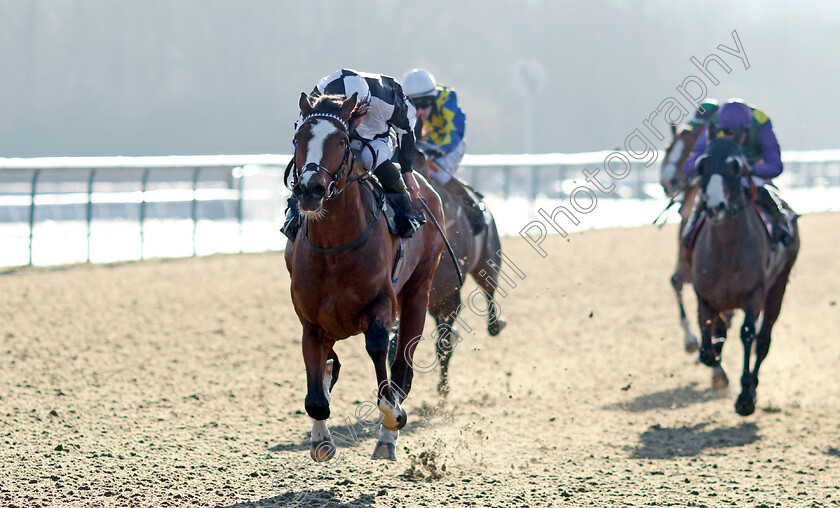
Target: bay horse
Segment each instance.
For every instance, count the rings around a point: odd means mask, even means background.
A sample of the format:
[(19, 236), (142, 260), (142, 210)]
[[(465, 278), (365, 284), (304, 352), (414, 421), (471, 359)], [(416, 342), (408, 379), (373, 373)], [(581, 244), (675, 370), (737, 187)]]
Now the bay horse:
[[(744, 323), (740, 330), (744, 353), (741, 391), (734, 407), (739, 415), (748, 416), (755, 411), (759, 367), (769, 351), (772, 328), (779, 315), (786, 286), (800, 246), (799, 233), (795, 218), (792, 222), (793, 241), (787, 247), (772, 241), (755, 203), (748, 198), (742, 183), (743, 178), (749, 179), (748, 169), (737, 143), (728, 137), (717, 138), (714, 124), (709, 124), (709, 146), (697, 164), (700, 181), (700, 201), (708, 217), (698, 232), (692, 255), (693, 284), (698, 304), (698, 320), (701, 332), (700, 360), (706, 365), (720, 370), (721, 354), (727, 331), (723, 312), (741, 308), (744, 312)], [(751, 351), (755, 341), (755, 361), (751, 371)], [(761, 330), (756, 335), (756, 323), (762, 314)], [(734, 137), (740, 140), (743, 130)]]
[[(330, 392), (338, 380), (340, 365), (334, 346), (337, 341), (364, 333), (366, 350), (373, 362), (377, 383), (377, 403), (381, 419), (380, 435), (372, 457), (396, 460), (396, 439), (408, 420), (401, 405), (410, 390), (413, 376), (413, 351), (423, 331), (432, 280), (444, 244), (439, 231), (429, 227), (421, 228), (409, 239), (403, 240), (390, 233), (379, 202), (364, 181), (371, 175), (355, 164), (349, 146), (349, 122), (356, 106), (357, 97), (323, 95), (311, 101), (303, 92), (299, 102), (302, 121), (294, 137), (295, 154), (291, 163), (294, 177), (292, 191), (297, 198), (303, 219), (296, 241), (286, 245), (285, 260), (291, 279), (291, 299), (302, 326), (302, 346), (307, 381), (306, 412), (312, 419), (310, 455), (317, 462), (330, 460), (337, 452), (326, 423), (330, 413)], [(439, 222), (443, 219), (440, 199), (423, 178), (417, 176), (421, 197), (426, 200), (428, 209)], [(388, 333), (398, 315), (400, 321), (396, 358), (390, 366), (390, 380), (387, 371)], [(400, 264), (394, 262), (401, 245), (403, 252)]]
[(684, 348), (687, 353), (695, 353), (699, 347), (697, 337), (692, 333), (683, 301), (682, 292), (684, 284), (692, 282), (690, 252), (686, 249), (682, 240), (682, 233), (688, 223), (698, 192), (697, 183), (690, 180), (683, 170), (683, 165), (690, 155), (705, 125), (692, 126), (683, 126), (678, 131), (676, 126), (671, 125), (672, 140), (665, 150), (660, 177), (660, 182), (667, 196), (673, 200), (678, 200), (682, 194), (679, 211), (681, 218), (677, 236), (678, 252), (676, 266), (670, 280), (675, 293), (679, 309), (680, 323), (684, 331)]
[[(506, 325), (506, 321), (500, 317), (500, 308), (493, 297), (498, 286), (498, 275), (502, 265), (500, 237), (492, 213), (486, 205), (484, 211), (487, 226), (479, 234), (474, 233), (470, 221), (459, 199), (452, 195), (443, 185), (433, 178), (428, 178), (429, 165), (423, 153), (417, 150), (413, 159), (414, 167), (425, 176), (440, 196), (444, 212), (446, 237), (460, 266), (457, 270), (453, 261), (443, 254), (434, 276), (430, 293), (429, 313), (434, 319), (438, 330), (436, 349), (441, 368), (437, 392), (444, 400), (449, 393), (448, 370), (454, 349), (461, 340), (459, 332), (452, 326), (463, 308), (461, 292), (465, 274), (469, 273), (482, 290), (486, 306), (488, 334), (497, 336)], [(482, 315), (486, 309), (480, 309)]]

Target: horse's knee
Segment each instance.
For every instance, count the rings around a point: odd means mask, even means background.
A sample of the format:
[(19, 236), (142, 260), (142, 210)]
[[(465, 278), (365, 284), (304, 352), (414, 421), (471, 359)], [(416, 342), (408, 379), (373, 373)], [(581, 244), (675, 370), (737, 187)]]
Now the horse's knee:
[(699, 357), (700, 361), (705, 365), (711, 367), (717, 367), (720, 363), (720, 356), (715, 347), (700, 347)]
[(365, 334), (365, 343), (366, 349), (371, 358), (376, 359), (383, 355), (387, 356), (387, 352), (389, 344), (389, 332), (379, 320), (374, 320), (366, 331)]
[(755, 328), (754, 324), (750, 323), (746, 323), (742, 326), (741, 333), (741, 337), (742, 341), (752, 341), (755, 337)]

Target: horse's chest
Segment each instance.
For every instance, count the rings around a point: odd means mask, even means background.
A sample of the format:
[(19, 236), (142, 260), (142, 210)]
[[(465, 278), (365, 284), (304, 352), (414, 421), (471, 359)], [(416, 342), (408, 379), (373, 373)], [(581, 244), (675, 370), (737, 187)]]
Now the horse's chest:
[(360, 327), (365, 313), (372, 303), (381, 297), (383, 291), (379, 284), (375, 284), (371, 279), (377, 279), (375, 270), (366, 271), (355, 268), (335, 266), (311, 265), (305, 266), (301, 263), (301, 273), (292, 275), (292, 300), (301, 318), (326, 330), (333, 336), (344, 337), (361, 333)]

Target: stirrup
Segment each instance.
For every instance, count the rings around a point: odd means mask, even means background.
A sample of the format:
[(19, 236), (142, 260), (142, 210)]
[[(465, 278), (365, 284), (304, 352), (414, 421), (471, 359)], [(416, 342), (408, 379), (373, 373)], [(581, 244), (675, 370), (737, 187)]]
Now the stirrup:
[(789, 230), (787, 222), (785, 219), (782, 219), (773, 224), (774, 235), (774, 239), (778, 240), (782, 245), (786, 247), (790, 245), (793, 241), (793, 232)]
[(297, 201), (290, 198), (288, 202), (286, 217), (283, 226), (281, 227), (281, 231), (292, 243), (295, 241), (297, 233), (300, 227), (300, 216), (298, 210)]

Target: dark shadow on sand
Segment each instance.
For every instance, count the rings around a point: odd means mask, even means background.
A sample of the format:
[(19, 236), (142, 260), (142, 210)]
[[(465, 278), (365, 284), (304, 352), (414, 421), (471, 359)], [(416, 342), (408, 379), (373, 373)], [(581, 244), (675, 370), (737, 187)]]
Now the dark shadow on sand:
[(687, 407), (694, 404), (698, 404), (727, 397), (727, 392), (709, 388), (703, 390), (697, 389), (697, 383), (695, 382), (686, 386), (638, 396), (632, 400), (616, 402), (601, 407), (602, 409), (611, 410), (621, 410), (636, 413), (662, 409), (677, 409)]
[(695, 456), (706, 450), (722, 449), (747, 445), (762, 439), (757, 433), (757, 425), (753, 423), (742, 423), (736, 426), (704, 430), (709, 424), (704, 423), (696, 425), (671, 428), (664, 428), (657, 424), (649, 428), (640, 437), (640, 444), (630, 455), (635, 458), (658, 459), (666, 459)]
[[(330, 433), (338, 449), (356, 447), (364, 440), (379, 437), (379, 424), (373, 427), (354, 422), (355, 423), (333, 426), (329, 426)], [(307, 437), (299, 442), (293, 443), (283, 443), (270, 447), (269, 451), (273, 452), (294, 451), (308, 451), (310, 448), (309, 436), (307, 431)], [(410, 419), (404, 428), (400, 430), (400, 436), (412, 433), (413, 431), (426, 427), (427, 420), (418, 418), (413, 420)]]
[(272, 508), (279, 507), (302, 508), (318, 507), (339, 508), (362, 508), (375, 506), (373, 495), (363, 494), (351, 501), (343, 502), (336, 499), (334, 493), (328, 490), (311, 490), (289, 491), (277, 496), (256, 501), (238, 503), (231, 505), (227, 505), (222, 508)]

